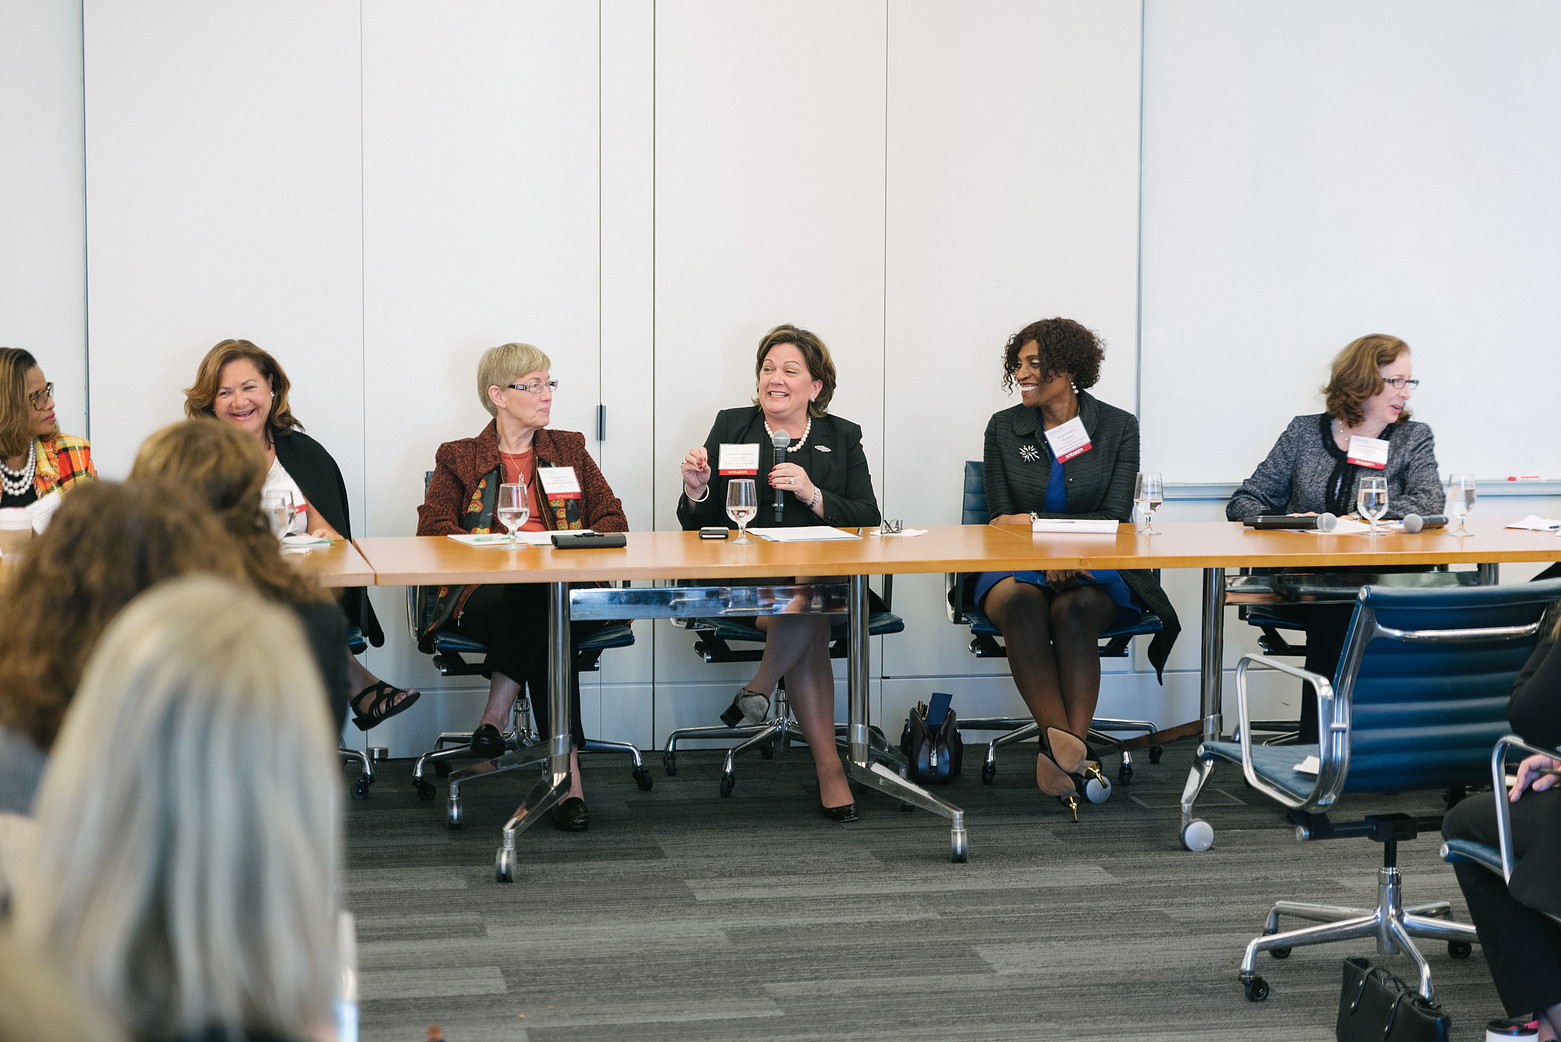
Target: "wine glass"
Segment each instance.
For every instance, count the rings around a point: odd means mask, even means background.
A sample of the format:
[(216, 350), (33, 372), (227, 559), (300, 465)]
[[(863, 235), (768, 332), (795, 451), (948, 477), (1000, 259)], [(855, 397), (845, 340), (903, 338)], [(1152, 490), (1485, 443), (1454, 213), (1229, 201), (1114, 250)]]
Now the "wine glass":
[(1368, 519), (1370, 524), (1370, 535), (1378, 534), (1378, 522), (1388, 509), (1388, 495), (1386, 478), (1381, 475), (1368, 475), (1360, 479), (1357, 496), (1357, 504), (1360, 514)]
[(1163, 503), (1163, 486), (1160, 472), (1147, 471), (1137, 473), (1135, 484), (1134, 500), (1141, 520), (1141, 527), (1134, 529), (1139, 534), (1159, 534), (1152, 527), (1153, 512)]
[(746, 525), (757, 515), (758, 509), (756, 483), (753, 478), (735, 478), (728, 483), (727, 492), (726, 512), (730, 519), (738, 525), (739, 535), (734, 543), (747, 543), (752, 541), (746, 537)]
[(1474, 475), (1467, 473), (1456, 473), (1449, 476), (1447, 495), (1449, 510), (1458, 518), (1458, 529), (1448, 534), (1457, 537), (1466, 537), (1472, 535), (1466, 528), (1466, 515), (1476, 501), (1477, 493)]
[(495, 511), (497, 519), (508, 529), (509, 539), (507, 548), (513, 550), (518, 548), (517, 532), (528, 521), (530, 514), (527, 488), (524, 483), (500, 483)]
[(287, 534), (294, 516), (294, 504), (292, 492), (288, 489), (269, 489), (262, 493), (262, 509), (272, 533), (280, 540)]

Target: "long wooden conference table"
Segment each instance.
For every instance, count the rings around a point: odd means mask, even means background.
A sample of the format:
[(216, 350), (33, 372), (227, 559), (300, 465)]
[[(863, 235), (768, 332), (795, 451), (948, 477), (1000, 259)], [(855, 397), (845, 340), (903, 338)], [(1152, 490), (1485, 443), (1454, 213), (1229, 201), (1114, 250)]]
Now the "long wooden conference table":
[[(343, 553), (336, 564), (322, 558), (312, 570), (322, 585), (367, 585), (358, 557), (372, 570), (372, 584), (386, 586), (520, 582), (548, 583), (551, 644), (549, 761), (544, 776), (505, 825), (495, 873), (502, 882), (514, 878), (516, 836), (562, 797), (568, 786), (568, 620), (712, 614), (712, 592), (740, 588), (743, 581), (780, 575), (821, 577), (814, 582), (844, 584), (847, 617), (849, 774), (861, 784), (949, 819), (951, 859), (964, 861), (968, 842), (963, 811), (874, 761), (871, 749), (867, 643), (867, 576), (1014, 569), (1198, 568), (1203, 570), (1200, 714), (1204, 738), (1221, 737), (1223, 632), (1228, 569), (1279, 567), (1304, 570), (1446, 564), (1483, 566), (1490, 580), (1498, 563), (1547, 562), (1561, 559), (1561, 540), (1554, 534), (1506, 529), (1503, 522), (1482, 517), (1471, 538), (1456, 538), (1439, 529), (1415, 534), (1329, 535), (1288, 531), (1257, 531), (1227, 522), (1162, 523), (1156, 535), (1137, 534), (1126, 524), (1114, 535), (1033, 534), (1024, 526), (942, 526), (919, 536), (875, 536), (829, 542), (701, 541), (695, 532), (631, 532), (623, 549), (583, 549), (472, 547), (441, 537), (369, 537), (356, 540), (357, 557)], [(1195, 762), (1182, 799), (1182, 839), (1196, 850), (1187, 834), (1191, 807), (1213, 768)], [(666, 582), (697, 579), (704, 584), (695, 595), (682, 586), (570, 589), (569, 583), (604, 581)], [(733, 597), (732, 612), (749, 615), (800, 609), (784, 601), (760, 605)]]

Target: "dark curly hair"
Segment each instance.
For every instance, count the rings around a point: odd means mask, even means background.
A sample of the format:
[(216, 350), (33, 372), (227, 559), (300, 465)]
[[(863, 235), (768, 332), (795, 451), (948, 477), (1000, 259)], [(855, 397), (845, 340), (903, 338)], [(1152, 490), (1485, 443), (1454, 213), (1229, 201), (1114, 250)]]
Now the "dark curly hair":
[(1089, 388), (1097, 382), (1104, 355), (1105, 344), (1093, 331), (1070, 319), (1057, 317), (1032, 322), (1009, 338), (1004, 349), (1004, 390), (1012, 390), (1019, 365), (1019, 355), (1022, 348), (1033, 340), (1038, 346), (1043, 382), (1060, 375), (1068, 375), (1079, 390)]

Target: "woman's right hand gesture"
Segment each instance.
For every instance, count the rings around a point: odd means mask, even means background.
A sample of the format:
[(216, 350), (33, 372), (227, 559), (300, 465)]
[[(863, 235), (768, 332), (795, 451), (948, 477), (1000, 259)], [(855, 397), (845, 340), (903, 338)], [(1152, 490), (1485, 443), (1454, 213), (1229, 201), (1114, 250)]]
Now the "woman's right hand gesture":
[(704, 446), (697, 446), (688, 452), (683, 459), (681, 465), (684, 492), (691, 501), (701, 501), (705, 496), (711, 477), (711, 470), (709, 465), (708, 452)]

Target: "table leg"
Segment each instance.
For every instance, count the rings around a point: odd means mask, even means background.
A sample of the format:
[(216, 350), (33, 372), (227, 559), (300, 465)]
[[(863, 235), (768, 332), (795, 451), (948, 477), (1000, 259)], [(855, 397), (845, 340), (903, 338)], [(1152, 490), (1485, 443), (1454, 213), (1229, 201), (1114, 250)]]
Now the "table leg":
[[(1223, 729), (1222, 720), (1223, 643), (1225, 614), (1225, 568), (1205, 568), (1202, 607), (1202, 638), (1200, 669), (1200, 714), (1203, 726), (1202, 741), (1218, 740)], [(1206, 824), (1192, 819), (1192, 808), (1213, 771), (1213, 763), (1197, 758), (1196, 753), (1180, 802), (1180, 835), (1184, 846), (1192, 850), (1205, 850), (1212, 842), (1212, 831)]]
[(948, 818), (951, 822), (950, 848), (951, 860), (961, 863), (967, 861), (967, 841), (963, 810), (934, 796), (925, 789), (889, 770), (872, 758), (870, 728), (870, 688), (869, 681), (867, 576), (857, 575), (848, 579), (847, 665), (849, 721), (848, 726), (849, 754), (848, 773), (855, 780), (894, 798)]
[(503, 827), (501, 845), (496, 858), (495, 875), (498, 882), (513, 882), (515, 868), (517, 835), (562, 799), (570, 784), (569, 749), (572, 738), (569, 700), (571, 663), (570, 655), (568, 585), (564, 582), (549, 583), (548, 625), (549, 641), (549, 701), (552, 722), (546, 773)]

